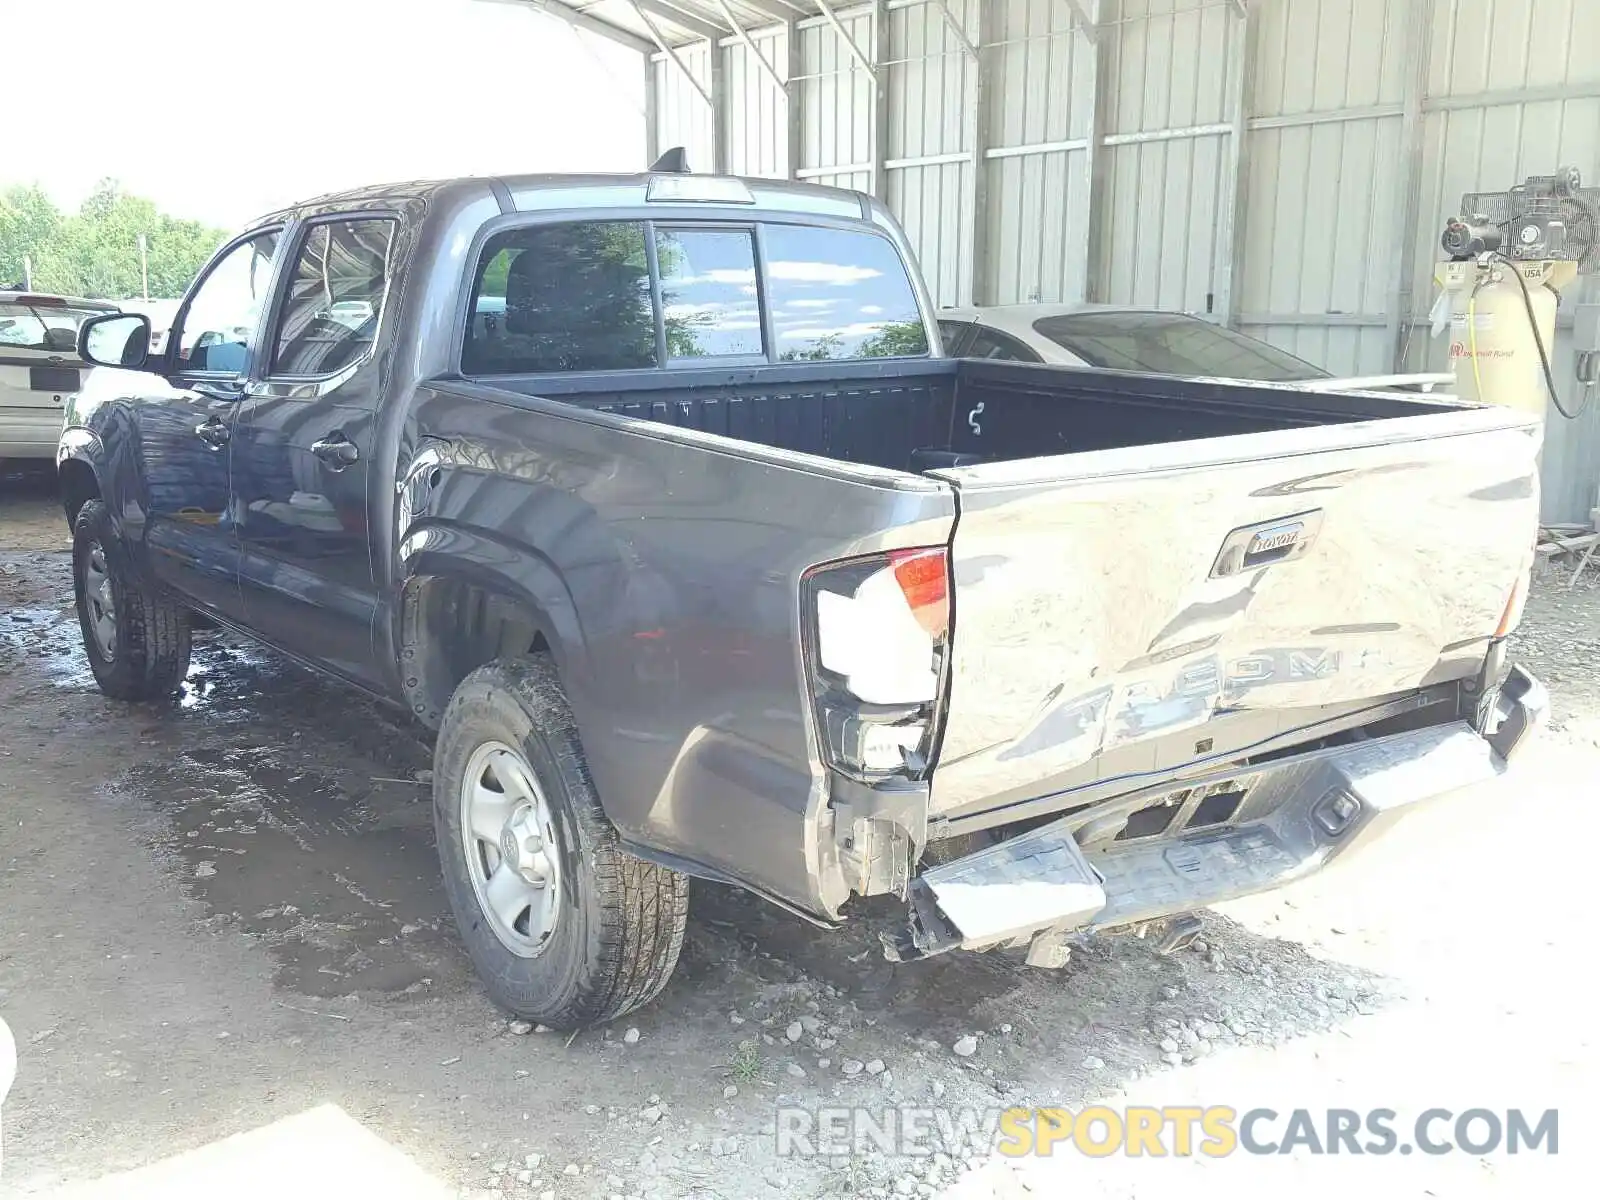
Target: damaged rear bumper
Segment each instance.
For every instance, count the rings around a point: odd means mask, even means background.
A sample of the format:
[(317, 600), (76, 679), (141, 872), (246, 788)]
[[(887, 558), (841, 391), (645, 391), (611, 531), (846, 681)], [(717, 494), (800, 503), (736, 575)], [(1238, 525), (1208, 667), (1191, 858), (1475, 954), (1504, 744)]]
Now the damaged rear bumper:
[[(1530, 674), (1515, 666), (1486, 710), (1480, 731), (1463, 721), (1395, 734), (1185, 782), (1178, 817), (1162, 832), (1151, 836), (1118, 838), (1087, 847), (1079, 845), (1080, 824), (1071, 817), (1045, 825), (964, 858), (926, 870), (910, 884), (909, 922), (884, 942), (888, 958), (901, 961), (959, 948), (980, 950), (1008, 944), (1032, 946), (1031, 958), (1047, 966), (1062, 934), (1131, 925), (1171, 916), (1283, 885), (1383, 837), (1408, 811), (1499, 776), (1545, 718), (1550, 703), (1544, 687)], [(1199, 798), (1216, 794), (1240, 795), (1227, 821), (1196, 828)]]

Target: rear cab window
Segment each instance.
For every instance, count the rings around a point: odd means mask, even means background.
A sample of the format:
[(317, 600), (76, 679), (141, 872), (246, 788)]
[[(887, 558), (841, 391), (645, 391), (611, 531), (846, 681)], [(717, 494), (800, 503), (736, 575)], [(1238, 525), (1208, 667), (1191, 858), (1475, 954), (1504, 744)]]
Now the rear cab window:
[(754, 222), (614, 221), (559, 222), (508, 229), (488, 238), (475, 267), (461, 366), (467, 375), (537, 374), (929, 355), (929, 340), (908, 270), (892, 242), (870, 231)]
[(0, 346), (8, 350), (36, 351), (51, 355), (74, 356), (77, 331), (80, 325), (90, 317), (116, 310), (111, 307), (75, 306), (52, 297), (29, 297), (0, 300)]

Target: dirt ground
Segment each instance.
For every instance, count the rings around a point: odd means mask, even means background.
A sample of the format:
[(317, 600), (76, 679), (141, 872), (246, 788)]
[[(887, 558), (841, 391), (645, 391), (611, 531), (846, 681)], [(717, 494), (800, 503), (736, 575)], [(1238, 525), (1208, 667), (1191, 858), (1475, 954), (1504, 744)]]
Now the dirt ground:
[[(1569, 1193), (1596, 1165), (1587, 1139), (1599, 1095), (1584, 885), (1593, 874), (1600, 728), (1600, 567), (1569, 593), (1555, 574), (1540, 578), (1517, 651), (1552, 685), (1556, 719), (1519, 777), (1413, 818), (1367, 859), (1208, 916), (1204, 947), (1164, 958), (1140, 940), (1112, 939), (1079, 954), (1065, 972), (1032, 971), (1003, 956), (950, 955), (916, 966), (884, 963), (870, 921), (829, 934), (725, 889), (697, 886), (682, 966), (661, 999), (615, 1028), (579, 1034), (519, 1033), (480, 994), (456, 942), (438, 880), (425, 783), (429, 751), (405, 721), (243, 644), (202, 636), (181, 701), (162, 707), (125, 707), (98, 695), (81, 656), (60, 514), (46, 479), (0, 478), (0, 1000), (20, 1047), (19, 1079), (4, 1109), (4, 1195), (61, 1196), (729, 1197), (1044, 1196), (1346, 1195), (1356, 1186), (1386, 1197)], [(1561, 1154), (1318, 1159), (1305, 1153), (1204, 1159), (934, 1157), (778, 1158), (773, 1131), (777, 1106), (1078, 1104), (1093, 1101), (1263, 1107), (1560, 1109)]]

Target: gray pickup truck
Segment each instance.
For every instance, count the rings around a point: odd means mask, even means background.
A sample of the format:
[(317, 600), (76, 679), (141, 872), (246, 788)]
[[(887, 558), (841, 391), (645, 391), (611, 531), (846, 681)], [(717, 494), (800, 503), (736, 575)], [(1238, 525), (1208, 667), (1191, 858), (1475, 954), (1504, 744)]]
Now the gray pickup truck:
[(376, 187), (321, 198), (264, 219), (221, 250), (190, 291), (159, 356), (140, 314), (90, 319), (79, 342), (93, 369), (71, 409), (58, 456), (86, 655), (106, 694), (156, 700), (181, 687), (196, 620), (230, 628), (407, 710), (436, 734), (434, 812), (442, 872), (465, 946), (496, 1002), (560, 1029), (610, 1020), (655, 996), (681, 947), (690, 876), (733, 883), (824, 926), (847, 920), (863, 896), (901, 896), (906, 917), (883, 938), (892, 959), (1007, 947), (1049, 966), (1098, 930), (1188, 927), (1185, 913), (1301, 876), (1377, 836), (1416, 805), (1498, 775), (1546, 709), (1543, 688), (1503, 659), (1527, 586), (1536, 524), (1538, 427), (1515, 411), (1445, 401), (942, 358), (934, 315), (900, 231), (878, 203), (855, 193), (776, 182), (662, 174), (628, 177), (522, 177)]

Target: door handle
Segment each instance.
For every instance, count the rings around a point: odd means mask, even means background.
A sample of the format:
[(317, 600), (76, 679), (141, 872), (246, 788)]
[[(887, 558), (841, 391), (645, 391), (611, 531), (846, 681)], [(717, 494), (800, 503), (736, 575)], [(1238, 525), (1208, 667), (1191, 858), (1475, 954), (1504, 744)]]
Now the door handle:
[(311, 444), (310, 450), (332, 470), (339, 471), (356, 462), (359, 457), (358, 447), (341, 433), (336, 432)]
[(215, 417), (211, 417), (195, 426), (194, 431), (196, 435), (213, 449), (220, 449), (228, 443), (230, 436), (230, 432), (227, 425)]

